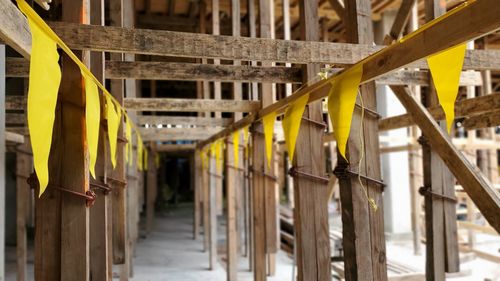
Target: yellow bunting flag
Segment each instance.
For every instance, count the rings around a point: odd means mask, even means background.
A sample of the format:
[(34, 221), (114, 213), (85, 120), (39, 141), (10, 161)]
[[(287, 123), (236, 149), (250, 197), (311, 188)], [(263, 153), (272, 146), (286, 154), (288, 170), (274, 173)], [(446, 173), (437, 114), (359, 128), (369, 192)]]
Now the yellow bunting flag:
[(345, 153), (350, 131), (351, 123), (357, 94), (363, 71), (363, 65), (356, 65), (335, 77), (332, 83), (328, 98), (328, 110), (331, 120), (335, 137), (340, 154), (346, 159)]
[(117, 167), (116, 166), (116, 155), (117, 137), (119, 125), (119, 118), (114, 104), (110, 98), (106, 95), (106, 115), (108, 130), (108, 136), (110, 148), (110, 155), (113, 168)]
[(90, 163), (89, 169), (92, 176), (95, 180), (95, 165), (97, 157), (100, 123), (100, 101), (97, 86), (92, 79), (82, 72), (85, 81), (86, 99), (86, 127), (87, 141), (89, 153)]
[(239, 147), (240, 135), (240, 131), (235, 131), (237, 132), (233, 132), (233, 152), (234, 156), (233, 158), (235, 167), (238, 168), (239, 164)]
[(143, 145), (142, 140), (139, 134), (135, 135), (137, 136), (137, 167), (141, 172), (143, 169)]
[(31, 33), (32, 41), (30, 64), (29, 85), (27, 104), (27, 114), (28, 124), (34, 161), (34, 167), (37, 174), (40, 189), (39, 196), (43, 194), (49, 182), (48, 162), (52, 139), (53, 126), (55, 118), (55, 111), (58, 93), (61, 77), (61, 71), (58, 63), (59, 57), (56, 42), (49, 36), (44, 31), (30, 15), (26, 11), (27, 4), (23, 1), (24, 5), (18, 5), (26, 16), (27, 15)]
[(284, 136), (290, 160), (293, 161), (294, 152), (296, 144), (297, 137), (299, 132), (301, 121), (305, 108), (309, 99), (309, 93), (299, 98), (288, 107), (285, 112), (284, 117), (282, 124), (284, 132)]
[(157, 170), (160, 166), (160, 161), (161, 161), (159, 153), (155, 153), (155, 162), (156, 168)]
[(127, 116), (125, 119), (125, 134), (127, 142), (125, 146), (125, 156), (126, 164), (127, 162), (131, 168), (133, 161), (132, 145), (132, 129), (129, 118)]
[(217, 172), (221, 172), (222, 170), (222, 144), (223, 144), (222, 140), (217, 140), (215, 143), (215, 152), (216, 166)]
[(245, 153), (245, 158), (248, 159), (248, 154), (249, 148), (248, 150), (249, 138), (249, 125), (243, 128), (243, 138)]
[(266, 156), (269, 169), (271, 167), (272, 151), (274, 132), (274, 126), (277, 113), (276, 112), (272, 112), (262, 118), (264, 132), (265, 142), (266, 152)]
[(458, 92), (460, 76), (465, 56), (466, 44), (461, 44), (431, 56), (427, 58), (427, 60), (436, 90), (439, 102), (442, 107), (446, 117), (447, 129), (449, 134), (451, 129), (455, 114), (454, 111), (455, 102)]

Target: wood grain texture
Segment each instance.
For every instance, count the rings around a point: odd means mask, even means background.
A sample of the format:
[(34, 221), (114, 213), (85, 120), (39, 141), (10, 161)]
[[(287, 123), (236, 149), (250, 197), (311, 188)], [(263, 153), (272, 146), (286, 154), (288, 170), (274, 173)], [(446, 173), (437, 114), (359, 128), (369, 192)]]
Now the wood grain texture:
[(140, 130), (143, 141), (162, 141), (185, 140), (201, 140), (206, 138), (220, 131), (220, 129), (214, 128), (146, 128), (141, 128)]
[(184, 99), (162, 98), (124, 98), (124, 105), (127, 110), (134, 111), (166, 111), (189, 112), (252, 112), (257, 110), (261, 107), (259, 102), (251, 101), (216, 100), (204, 99)]
[(8, 0), (0, 0), (0, 13), (2, 14), (2, 18), (0, 20), (0, 38), (4, 41), (10, 46), (24, 57), (29, 59), (31, 51), (31, 36), (26, 17), (22, 14), (20, 10), (16, 7), (14, 3)]
[[(166, 125), (166, 124), (177, 125), (190, 125), (208, 127), (224, 127), (230, 125), (232, 122), (231, 118), (219, 118), (197, 117), (171, 116), (144, 115), (137, 116), (138, 121), (137, 122), (142, 125), (146, 124), (153, 125), (161, 124)], [(11, 118), (12, 122), (21, 118), (15, 118), (13, 115)]]
[[(471, 130), (483, 128), (493, 127), (500, 126), (500, 110), (493, 110), (493, 111), (486, 113), (481, 114), (468, 117), (465, 119), (463, 124), (466, 130)], [(493, 107), (491, 108), (499, 108), (497, 107), (491, 106)]]

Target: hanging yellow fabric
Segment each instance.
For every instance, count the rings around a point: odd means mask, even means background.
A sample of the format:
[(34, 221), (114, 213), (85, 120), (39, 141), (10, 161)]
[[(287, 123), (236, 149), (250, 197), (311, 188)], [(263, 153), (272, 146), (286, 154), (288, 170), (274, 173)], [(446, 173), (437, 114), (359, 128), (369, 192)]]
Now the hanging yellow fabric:
[(217, 140), (215, 143), (215, 150), (216, 168), (218, 173), (222, 172), (222, 151), (223, 141), (221, 140)]
[(264, 133), (265, 140), (266, 156), (267, 162), (269, 169), (271, 166), (273, 141), (274, 133), (274, 126), (277, 113), (276, 112), (272, 112), (262, 118)]
[(127, 142), (125, 145), (125, 159), (127, 164), (131, 167), (133, 162), (132, 162), (133, 157), (132, 148), (132, 128), (128, 116), (126, 116), (125, 119), (125, 134)]
[(303, 114), (309, 99), (309, 93), (299, 98), (288, 107), (285, 112), (284, 117), (282, 124), (284, 132), (285, 141), (289, 155), (290, 161), (293, 161), (294, 152)]
[(106, 96), (106, 115), (108, 131), (108, 135), (110, 150), (110, 156), (113, 168), (117, 167), (116, 166), (116, 156), (117, 136), (119, 124), (119, 118), (114, 104), (110, 98)]
[(90, 173), (95, 180), (95, 165), (97, 157), (98, 149), (99, 134), (100, 124), (100, 102), (97, 85), (86, 75), (82, 72), (85, 81), (86, 99), (86, 130), (90, 164), (89, 167)]
[(137, 167), (139, 171), (143, 171), (143, 145), (141, 137), (138, 133), (137, 136)]
[(466, 44), (461, 44), (431, 56), (427, 58), (427, 60), (436, 90), (439, 102), (442, 107), (446, 117), (447, 129), (448, 133), (450, 133), (455, 114), (454, 111), (455, 102), (458, 92), (460, 76), (463, 65), (466, 47)]
[(234, 165), (237, 169), (239, 165), (239, 147), (240, 135), (240, 131), (236, 131), (234, 132), (233, 133), (233, 150), (234, 158), (233, 156), (234, 161)]
[(29, 86), (27, 102), (27, 117), (33, 155), (34, 166), (40, 186), (39, 197), (44, 193), (49, 181), (48, 162), (52, 139), (53, 126), (55, 118), (55, 111), (58, 93), (61, 77), (61, 71), (58, 63), (59, 57), (56, 42), (51, 38), (44, 31), (27, 11), (28, 6), (23, 0), (24, 4), (20, 4), (19, 7), (24, 14), (28, 17), (28, 23), (30, 27), (32, 42)]
[(356, 65), (337, 76), (332, 82), (332, 86), (329, 93), (328, 100), (328, 109), (332, 124), (335, 138), (336, 138), (338, 148), (341, 155), (346, 159), (345, 153), (350, 131), (351, 123), (357, 94), (363, 71), (363, 65)]
[(248, 149), (249, 139), (249, 125), (243, 128), (243, 137), (245, 158), (248, 159), (248, 155), (249, 147)]

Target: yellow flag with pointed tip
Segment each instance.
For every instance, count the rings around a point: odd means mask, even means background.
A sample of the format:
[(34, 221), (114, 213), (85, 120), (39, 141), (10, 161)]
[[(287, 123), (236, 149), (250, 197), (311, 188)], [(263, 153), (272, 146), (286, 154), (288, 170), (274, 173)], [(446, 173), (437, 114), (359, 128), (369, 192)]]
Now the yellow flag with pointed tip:
[(240, 135), (240, 131), (236, 131), (234, 132), (233, 133), (233, 150), (234, 158), (233, 156), (234, 161), (234, 165), (237, 169), (239, 165), (239, 145)]
[(126, 164), (127, 162), (131, 168), (132, 165), (132, 158), (133, 156), (131, 147), (132, 145), (132, 130), (129, 118), (128, 119), (128, 115), (125, 119), (125, 134), (127, 142), (125, 145), (125, 156)]
[(137, 167), (139, 171), (143, 171), (143, 145), (141, 137), (139, 134), (136, 134), (137, 138)]
[(345, 155), (347, 143), (349, 137), (353, 112), (354, 110), (357, 94), (363, 71), (363, 65), (356, 65), (335, 77), (332, 83), (328, 98), (328, 110), (331, 120), (335, 137), (337, 142), (338, 149), (343, 158), (347, 160)]
[(277, 113), (276, 112), (272, 112), (262, 118), (264, 133), (265, 140), (266, 156), (267, 161), (269, 169), (271, 166), (273, 141), (274, 133), (274, 126)]
[(113, 168), (117, 167), (116, 166), (116, 154), (117, 138), (119, 123), (119, 118), (114, 104), (111, 99), (106, 95), (106, 112), (108, 131), (108, 136), (110, 148), (110, 156)]
[(222, 170), (222, 140), (217, 140), (215, 144), (215, 148), (216, 166), (217, 172), (219, 172), (219, 174)]
[(295, 101), (287, 108), (285, 112), (284, 117), (282, 124), (284, 132), (285, 141), (289, 155), (289, 160), (293, 161), (294, 152), (302, 118), (304, 111), (309, 99), (309, 93), (299, 98)]
[(100, 123), (100, 101), (97, 86), (93, 80), (84, 73), (82, 72), (85, 81), (86, 99), (86, 129), (87, 141), (89, 153), (89, 158), (90, 162), (89, 169), (92, 176), (95, 180), (95, 165), (97, 157), (98, 150), (98, 146)]
[(248, 154), (249, 148), (248, 150), (249, 138), (249, 125), (243, 128), (243, 138), (245, 153), (245, 158), (248, 159)]
[(455, 103), (458, 92), (460, 76), (462, 70), (466, 48), (466, 44), (461, 44), (436, 54), (428, 57), (427, 60), (432, 77), (436, 90), (439, 102), (442, 107), (446, 117), (447, 129), (449, 134), (455, 117), (454, 109)]
[(29, 86), (27, 102), (27, 118), (33, 155), (34, 166), (40, 186), (39, 197), (44, 193), (49, 181), (48, 162), (52, 139), (53, 128), (55, 117), (55, 112), (59, 87), (61, 78), (61, 71), (58, 62), (59, 58), (56, 42), (47, 35), (26, 12), (24, 5), (19, 5), (20, 8), (27, 17), (31, 33), (32, 42), (30, 63)]

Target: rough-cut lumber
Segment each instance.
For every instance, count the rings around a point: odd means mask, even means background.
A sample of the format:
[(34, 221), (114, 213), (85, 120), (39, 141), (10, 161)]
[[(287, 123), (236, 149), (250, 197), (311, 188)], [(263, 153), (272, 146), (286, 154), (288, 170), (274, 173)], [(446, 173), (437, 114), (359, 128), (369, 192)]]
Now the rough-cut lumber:
[(185, 140), (201, 140), (206, 138), (221, 130), (216, 128), (146, 128), (141, 128), (140, 130), (142, 139), (145, 141), (162, 141)]
[[(6, 147), (5, 132), (5, 97), (6, 93), (5, 62), (6, 55), (5, 50), (5, 45), (0, 44), (0, 188), (0, 209), (5, 210), (6, 183), (5, 166)], [(4, 280), (5, 272), (5, 244), (2, 242), (0, 246), (0, 278)], [(6, 219), (4, 211), (0, 215), (0, 224), (2, 227), (0, 230), (0, 241), (5, 241), (5, 221)], [(6, 3), (1, 3), (2, 6)]]
[(5, 141), (15, 143), (24, 143), (25, 139), (24, 135), (7, 131), (5, 133)]
[(394, 86), (392, 89), (405, 108), (412, 113), (413, 118), (424, 134), (425, 134), (430, 145), (439, 155), (457, 179), (467, 193), (493, 228), (500, 233), (500, 217), (497, 215), (500, 211), (500, 196), (496, 190), (492, 188), (466, 159), (463, 154), (456, 149), (444, 133), (423, 106), (411, 97), (406, 88)]
[(251, 101), (216, 100), (204, 99), (184, 99), (162, 98), (125, 98), (124, 104), (126, 109), (132, 111), (164, 111), (187, 112), (252, 112), (258, 110), (260, 107), (260, 102)]
[(0, 38), (13, 48), (25, 58), (29, 58), (31, 51), (31, 36), (26, 18), (16, 6), (9, 0), (0, 0), (0, 12), (2, 16), (0, 20)]
[[(493, 127), (500, 126), (500, 110), (494, 110), (494, 111), (487, 113), (472, 116), (465, 119), (463, 124), (466, 130), (471, 130), (483, 128)], [(495, 106), (491, 106), (491, 108), (499, 108), (498, 106), (496, 107)]]
[[(154, 55), (223, 59), (232, 60), (249, 60), (300, 63), (319, 63), (352, 64), (381, 49), (381, 46), (348, 44), (342, 43), (309, 42), (263, 38), (234, 37), (228, 36), (153, 30), (106, 27), (61, 23), (55, 22), (50, 24), (59, 36), (71, 47), (77, 49), (87, 49), (111, 52), (119, 52)], [(498, 69), (500, 55), (498, 51), (475, 50), (467, 52), (464, 64), (464, 69)], [(476, 21), (481, 14), (466, 14), (460, 13), (454, 19), (462, 17), (468, 19), (459, 24), (455, 24), (453, 31), (462, 31), (453, 35), (461, 35), (465, 32), (469, 32), (473, 26), (478, 26)], [(488, 13), (484, 13), (485, 18), (481, 24), (491, 24), (491, 15), (495, 13), (496, 9), (489, 9)], [(425, 60), (410, 65), (414, 68), (428, 68)], [(459, 43), (452, 41), (446, 42), (446, 48)], [(409, 62), (422, 58), (421, 53), (415, 53), (415, 58)], [(476, 28), (474, 38), (483, 33)], [(489, 26), (485, 30), (491, 31), (493, 27)], [(467, 24), (470, 28), (462, 28)], [(420, 46), (428, 43), (420, 42)]]
[(158, 144), (156, 148), (157, 152), (177, 152), (194, 150), (195, 149), (195, 145), (193, 144)]
[[(402, 66), (415, 67), (413, 62), (453, 46), (476, 38), (500, 28), (500, 19), (498, 15), (500, 11), (500, 5), (496, 5), (495, 0), (484, 0), (471, 3), (463, 9), (454, 13), (432, 26), (415, 34), (411, 37), (387, 47), (369, 59), (364, 61), (364, 70), (361, 83), (366, 83), (380, 76), (394, 71)], [(243, 128), (271, 112), (283, 110), (289, 104), (306, 94), (311, 93), (309, 103), (328, 96), (331, 80), (327, 79), (315, 83), (301, 89), (294, 94), (260, 110), (255, 114), (251, 114), (203, 142), (198, 143), (200, 147), (215, 140), (227, 135), (235, 130)], [(444, 33), (449, 35), (443, 38)], [(470, 64), (470, 59), (465, 60)]]
[[(455, 117), (458, 118), (465, 117), (478, 114), (482, 114), (492, 110), (492, 109), (500, 107), (500, 92), (491, 94), (475, 98), (458, 101), (455, 106)], [(382, 131), (396, 129), (410, 126), (415, 124), (411, 115), (407, 113), (402, 115), (394, 116), (379, 120), (379, 130)], [(442, 110), (441, 106), (435, 106), (428, 108), (429, 113), (437, 120), (441, 120), (445, 118), (444, 112)]]
[(27, 238), (27, 219), (29, 211), (29, 205), (31, 193), (30, 187), (27, 182), (27, 180), (31, 172), (31, 155), (25, 152), (30, 152), (30, 147), (29, 143), (25, 143), (20, 146), (18, 151), (16, 154), (16, 192), (17, 190), (16, 199), (16, 221), (17, 229), (16, 233), (17, 273), (17, 281), (24, 281), (28, 280), (27, 273), (27, 259), (28, 255)]
[[(232, 123), (231, 118), (220, 118), (198, 117), (170, 116), (145, 115), (137, 116), (138, 120), (138, 124), (142, 125), (146, 124), (153, 125), (161, 124), (164, 125), (168, 124), (175, 125), (189, 125), (202, 126), (211, 127), (209, 126), (218, 127), (216, 126), (224, 127), (229, 125)], [(10, 120), (14, 121), (14, 116), (10, 116)], [(9, 119), (10, 114), (8, 114), (6, 119)]]
[(403, 0), (401, 3), (400, 7), (397, 14), (390, 31), (388, 35), (384, 38), (384, 42), (385, 44), (389, 44), (398, 39), (398, 38), (402, 32), (411, 13), (411, 10), (415, 2), (415, 0)]

